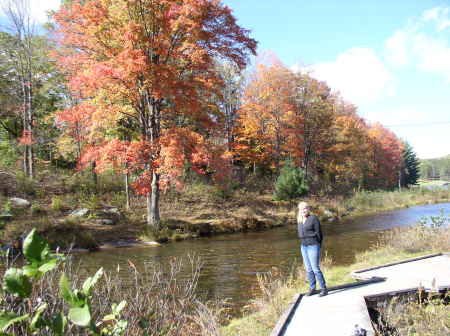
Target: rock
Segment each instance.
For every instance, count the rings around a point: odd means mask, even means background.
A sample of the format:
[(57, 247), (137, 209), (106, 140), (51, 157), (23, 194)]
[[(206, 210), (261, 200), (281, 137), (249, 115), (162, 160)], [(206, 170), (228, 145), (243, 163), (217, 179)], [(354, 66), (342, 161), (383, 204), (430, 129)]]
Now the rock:
[(0, 215), (0, 221), (11, 221), (13, 219), (13, 215), (10, 213), (3, 213), (1, 214)]
[(327, 219), (330, 218), (334, 217), (334, 215), (330, 210), (326, 209), (323, 212), (323, 217)]
[(30, 206), (31, 204), (29, 201), (24, 199), (13, 197), (14, 198), (9, 198), (9, 200), (11, 203), (12, 207), (17, 208), (26, 208)]
[(84, 217), (88, 215), (90, 211), (89, 209), (85, 208), (80, 208), (82, 209), (77, 209), (73, 211), (69, 214), (69, 216), (74, 217)]
[(123, 217), (123, 216), (119, 209), (114, 207), (107, 207), (102, 209), (95, 212), (95, 216), (100, 219), (103, 220), (109, 220), (113, 223), (107, 224), (106, 222), (103, 224), (110, 225), (117, 224)]
[(123, 215), (121, 214), (119, 209), (115, 207), (107, 207), (101, 210), (101, 211), (105, 213), (112, 214), (116, 216), (120, 217)]
[(117, 224), (111, 219), (101, 218), (103, 219), (96, 219), (95, 222), (96, 224), (105, 225), (112, 225)]

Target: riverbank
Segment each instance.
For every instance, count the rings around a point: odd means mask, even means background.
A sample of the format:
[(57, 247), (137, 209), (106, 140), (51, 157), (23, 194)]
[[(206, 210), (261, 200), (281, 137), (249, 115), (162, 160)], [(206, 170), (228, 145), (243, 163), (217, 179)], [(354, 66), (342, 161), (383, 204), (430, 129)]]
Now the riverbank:
[[(413, 227), (395, 229), (383, 235), (378, 244), (366, 252), (356, 256), (356, 262), (348, 266), (334, 266), (332, 261), (328, 257), (323, 260), (322, 267), (329, 286), (335, 286), (354, 281), (351, 277), (351, 272), (355, 270), (402, 260), (427, 254), (448, 251), (450, 244), (450, 219), (448, 215), (433, 219), (429, 218), (427, 223)], [(258, 278), (261, 289), (262, 295), (252, 301), (247, 312), (242, 318), (234, 319), (225, 327), (220, 330), (224, 336), (239, 335), (269, 335), (278, 320), (290, 303), (295, 294), (306, 291), (307, 287), (305, 275), (302, 267), (293, 267), (291, 274), (283, 277), (275, 271)], [(428, 335), (442, 335), (442, 325), (434, 323), (438, 320), (445, 322), (445, 316), (448, 316), (448, 296), (446, 300), (435, 300), (431, 302), (433, 309), (427, 309), (427, 303), (414, 301), (406, 303), (396, 302), (391, 302), (383, 309), (384, 327), (385, 331), (380, 331), (379, 335), (390, 335), (387, 330), (418, 327), (422, 330), (429, 330)], [(401, 316), (398, 312), (408, 312), (408, 315)], [(444, 327), (450, 328), (448, 322)]]
[[(267, 230), (276, 227), (295, 224), (297, 201), (274, 201), (270, 188), (255, 191), (245, 188), (224, 191), (206, 183), (198, 182), (187, 184), (182, 192), (171, 191), (162, 195), (161, 206), (162, 231), (149, 230), (145, 222), (145, 199), (135, 196), (132, 200), (131, 208), (127, 210), (124, 206), (125, 202), (123, 193), (114, 180), (108, 181), (95, 194), (82, 188), (83, 181), (64, 180), (58, 184), (56, 180), (48, 178), (39, 184), (34, 184), (29, 181), (19, 182), (16, 196), (26, 197), (30, 202), (30, 206), (19, 209), (11, 209), (7, 197), (0, 197), (3, 213), (10, 212), (13, 216), (8, 221), (0, 219), (1, 235), (0, 239), (5, 243), (11, 242), (17, 237), (34, 228), (49, 241), (52, 246), (64, 249), (71, 247), (95, 250), (104, 247), (135, 245), (142, 243), (155, 242), (161, 243), (229, 233)], [(417, 187), (399, 192), (395, 191), (358, 192), (350, 197), (340, 197), (312, 196), (307, 198), (311, 205), (315, 214), (323, 221), (335, 222), (342, 218), (402, 208), (417, 205), (444, 202), (450, 202), (450, 190), (422, 188)], [(105, 210), (115, 215), (104, 218)], [(70, 216), (77, 211), (83, 215)]]

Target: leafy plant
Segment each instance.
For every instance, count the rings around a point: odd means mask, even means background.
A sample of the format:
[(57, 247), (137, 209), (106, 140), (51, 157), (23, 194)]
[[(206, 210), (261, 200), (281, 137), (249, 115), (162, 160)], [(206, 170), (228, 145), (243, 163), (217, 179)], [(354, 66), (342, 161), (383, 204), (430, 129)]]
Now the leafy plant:
[[(60, 295), (69, 306), (67, 317), (63, 311), (56, 312), (51, 316), (45, 318), (44, 314), (48, 306), (45, 302), (40, 304), (36, 309), (33, 316), (29, 314), (19, 315), (13, 312), (4, 310), (0, 311), (0, 325), (1, 335), (7, 336), (6, 330), (15, 323), (27, 323), (27, 328), (33, 333), (41, 331), (51, 331), (56, 335), (64, 335), (68, 323), (87, 328), (91, 336), (121, 336), (126, 331), (127, 321), (119, 319), (120, 313), (126, 305), (126, 301), (122, 301), (117, 305), (113, 303), (111, 314), (105, 316), (100, 322), (96, 323), (92, 317), (91, 308), (92, 290), (103, 275), (103, 271), (101, 267), (93, 277), (86, 278), (81, 289), (72, 289), (66, 276), (63, 272), (59, 282)], [(23, 241), (23, 254), (27, 262), (22, 268), (9, 268), (5, 273), (3, 281), (3, 290), (12, 295), (24, 299), (30, 298), (33, 290), (33, 282), (40, 279), (48, 272), (56, 268), (60, 262), (64, 262), (64, 257), (59, 254), (52, 253), (47, 242), (37, 235), (34, 228)]]

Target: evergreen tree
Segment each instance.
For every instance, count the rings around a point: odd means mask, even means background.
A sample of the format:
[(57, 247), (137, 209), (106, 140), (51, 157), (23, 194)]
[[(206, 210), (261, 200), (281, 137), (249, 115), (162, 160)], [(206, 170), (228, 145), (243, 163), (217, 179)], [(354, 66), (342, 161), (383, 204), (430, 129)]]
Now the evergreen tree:
[(275, 183), (275, 191), (274, 196), (276, 200), (289, 200), (303, 196), (307, 194), (309, 188), (307, 184), (305, 171), (298, 167), (296, 167), (292, 161), (287, 161), (282, 168), (278, 177)]
[(419, 169), (420, 162), (415, 153), (412, 147), (409, 143), (405, 142), (404, 141), (403, 160), (403, 166), (401, 172), (401, 186), (408, 187), (412, 185), (416, 185), (419, 177), (420, 176)]

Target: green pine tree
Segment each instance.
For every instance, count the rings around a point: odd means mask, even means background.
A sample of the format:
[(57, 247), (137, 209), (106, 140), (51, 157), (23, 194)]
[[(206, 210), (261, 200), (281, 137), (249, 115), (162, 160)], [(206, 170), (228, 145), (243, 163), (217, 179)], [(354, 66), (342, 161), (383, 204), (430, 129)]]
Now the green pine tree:
[(415, 153), (412, 147), (409, 143), (405, 142), (404, 143), (403, 158), (404, 164), (403, 162), (403, 167), (401, 173), (401, 185), (404, 187), (408, 187), (412, 185), (416, 185), (420, 175), (419, 168), (420, 162)]

